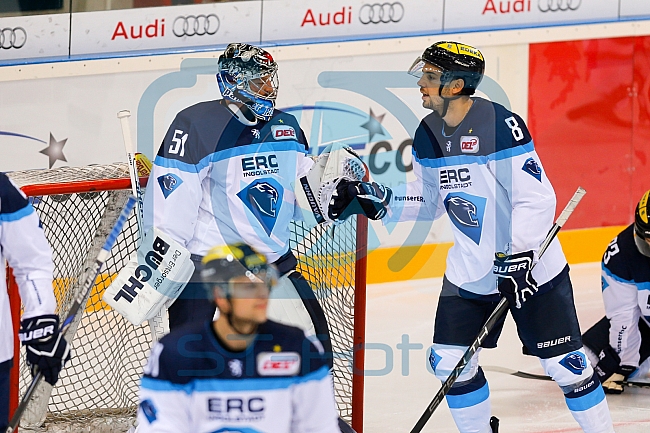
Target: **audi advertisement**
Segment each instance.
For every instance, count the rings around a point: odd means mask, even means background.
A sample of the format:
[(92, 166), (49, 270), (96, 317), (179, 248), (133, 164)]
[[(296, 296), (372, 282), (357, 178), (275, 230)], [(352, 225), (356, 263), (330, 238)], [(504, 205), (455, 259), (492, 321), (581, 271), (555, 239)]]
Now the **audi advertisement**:
[(610, 0), (445, 0), (445, 31), (463, 31), (481, 29), (501, 29), (523, 27), (532, 27), (545, 25), (610, 21), (619, 20), (619, 2)]
[(38, 57), (55, 57), (68, 55), (69, 37), (69, 14), (56, 14), (54, 15), (47, 15), (20, 17), (9, 17), (0, 19), (0, 60), (8, 60)]
[(144, 51), (171, 48), (214, 47), (225, 47), (228, 43), (235, 41), (259, 43), (259, 27), (261, 19), (261, 1), (247, 1), (242, 2), (205, 4), (171, 7), (162, 7), (96, 12), (74, 13), (72, 20), (73, 30), (70, 45), (71, 55), (119, 52)]
[[(318, 0), (289, 1), (285, 0), (264, 1), (265, 6), (262, 21), (262, 41), (267, 42), (279, 42), (299, 39), (306, 40), (321, 38), (339, 39), (343, 37), (347, 39), (372, 35), (421, 34), (433, 34), (442, 32), (443, 0), (427, 0), (374, 1), (362, 0), (351, 1), (333, 0), (325, 2)], [(426, 13), (421, 12), (426, 8)]]

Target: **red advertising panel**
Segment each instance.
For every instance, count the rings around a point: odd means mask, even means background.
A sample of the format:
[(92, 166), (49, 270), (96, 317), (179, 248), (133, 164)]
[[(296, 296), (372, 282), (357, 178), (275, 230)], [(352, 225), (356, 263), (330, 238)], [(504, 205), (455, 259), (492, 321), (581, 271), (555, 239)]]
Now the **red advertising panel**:
[(650, 37), (636, 38), (631, 37), (550, 43), (531, 44), (529, 62), (529, 125), (545, 169), (556, 190), (560, 210), (580, 184), (587, 190), (587, 195), (568, 223), (566, 228), (582, 228), (629, 224), (633, 218), (633, 209), (642, 192), (650, 187), (650, 177), (647, 173), (650, 150), (650, 124), (648, 99), (650, 84)]

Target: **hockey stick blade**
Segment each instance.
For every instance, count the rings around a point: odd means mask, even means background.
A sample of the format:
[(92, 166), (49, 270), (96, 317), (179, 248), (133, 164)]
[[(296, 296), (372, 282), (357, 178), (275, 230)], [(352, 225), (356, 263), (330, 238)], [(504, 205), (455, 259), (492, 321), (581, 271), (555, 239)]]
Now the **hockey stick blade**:
[[(440, 404), (457, 379), (460, 375), (499, 319), (508, 309), (508, 302), (506, 298), (502, 297), (493, 312), (492, 312), (479, 332), (479, 334), (464, 354), (425, 410), (410, 433), (419, 433), (430, 418), (433, 413)], [(538, 251), (538, 261), (539, 261), (552, 241), (565, 223), (586, 192), (582, 187), (578, 188), (547, 234)]]
[[(545, 375), (526, 372), (518, 370), (509, 369), (504, 367), (496, 366), (483, 366), (483, 371), (489, 371), (502, 373), (511, 375), (517, 377), (527, 379), (539, 380), (546, 381), (552, 381), (551, 377)], [(624, 386), (636, 387), (641, 388), (650, 388), (650, 382), (629, 381), (625, 380), (626, 381), (617, 382)]]
[[(111, 250), (136, 203), (135, 197), (130, 196), (120, 214), (116, 220), (109, 234), (92, 267), (87, 271), (83, 286), (84, 289), (79, 291), (70, 309), (66, 318), (60, 328), (60, 332), (66, 337), (71, 324), (77, 315), (84, 310), (85, 305), (84, 301), (94, 286), (98, 275), (105, 262), (108, 258)], [(35, 376), (14, 413), (11, 420), (8, 425), (5, 433), (10, 433), (14, 432), (32, 396), (43, 378), (43, 374), (39, 372)]]

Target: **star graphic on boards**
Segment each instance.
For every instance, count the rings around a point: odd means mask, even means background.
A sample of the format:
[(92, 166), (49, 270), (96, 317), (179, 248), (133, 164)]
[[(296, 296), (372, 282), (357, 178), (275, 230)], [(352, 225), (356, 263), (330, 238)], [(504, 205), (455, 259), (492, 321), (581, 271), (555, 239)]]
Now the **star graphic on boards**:
[(60, 141), (57, 141), (53, 136), (51, 132), (50, 134), (49, 143), (48, 147), (44, 148), (38, 152), (48, 156), (49, 160), (49, 168), (51, 169), (57, 160), (68, 162), (63, 153), (63, 148), (66, 144), (67, 138)]
[(386, 135), (384, 129), (381, 124), (385, 115), (385, 114), (378, 116), (374, 114), (370, 107), (369, 114), (369, 118), (365, 123), (361, 125), (361, 127), (368, 130), (368, 136), (369, 134), (368, 142), (371, 142), (374, 136), (374, 135), (378, 134), (382, 135)]

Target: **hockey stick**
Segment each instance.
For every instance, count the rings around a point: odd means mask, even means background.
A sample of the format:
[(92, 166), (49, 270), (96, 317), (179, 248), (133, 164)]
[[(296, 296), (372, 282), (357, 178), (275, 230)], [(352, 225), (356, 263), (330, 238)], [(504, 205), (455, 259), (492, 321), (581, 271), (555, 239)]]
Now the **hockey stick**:
[[(130, 214), (135, 205), (136, 201), (135, 197), (130, 197), (122, 210), (104, 244), (91, 268), (88, 269), (84, 279), (83, 290), (80, 290), (73, 302), (66, 318), (60, 328), (60, 332), (66, 337), (71, 324), (75, 319), (77, 315), (83, 312), (88, 296), (95, 285), (96, 280), (102, 267), (109, 256), (110, 252)], [(12, 433), (17, 427), (30, 399), (43, 378), (43, 374), (38, 372), (27, 389), (8, 426), (6, 433)]]
[[(508, 309), (508, 302), (506, 298), (502, 297), (494, 310), (488, 318), (479, 333), (477, 337), (467, 350), (447, 379), (443, 384), (427, 408), (411, 431), (411, 433), (419, 433), (427, 422), (435, 410), (439, 405), (471, 359), (482, 344), (496, 323), (500, 318)], [(538, 250), (538, 261), (542, 257), (550, 244), (567, 220), (586, 192), (583, 188), (579, 187), (552, 227)]]
[[(504, 367), (494, 366), (483, 366), (483, 371), (489, 371), (502, 373), (511, 375), (517, 377), (527, 379), (539, 380), (546, 381), (550, 381), (554, 380), (551, 377), (544, 375), (509, 369)], [(641, 388), (650, 388), (650, 382), (644, 382), (632, 381), (624, 380), (626, 381), (617, 382), (624, 386), (636, 387)]]
[[(139, 238), (141, 243), (144, 236), (143, 225), (143, 194), (140, 184), (137, 163), (140, 162), (145, 168), (148, 164), (150, 172), (151, 163), (147, 160), (143, 161), (136, 161), (136, 156), (129, 125), (129, 118), (131, 114), (129, 110), (122, 110), (117, 113), (117, 116), (120, 120), (124, 144), (127, 155), (130, 178), (133, 193), (137, 198), (137, 207), (136, 214), (138, 225)], [(148, 321), (151, 333), (152, 343), (159, 341), (167, 332), (167, 328), (165, 324), (164, 312), (162, 308), (157, 314)]]

